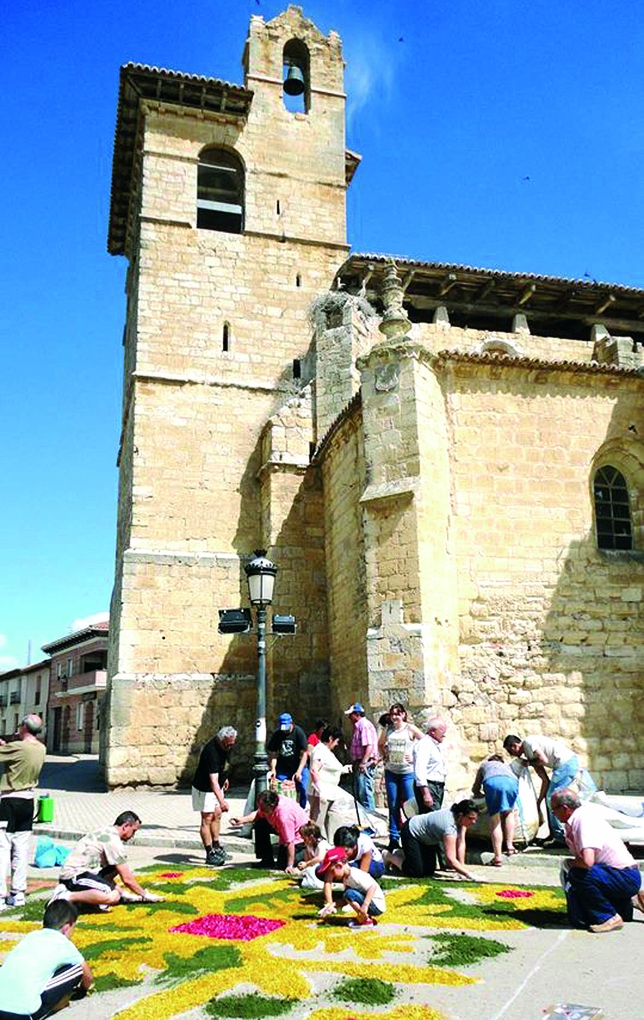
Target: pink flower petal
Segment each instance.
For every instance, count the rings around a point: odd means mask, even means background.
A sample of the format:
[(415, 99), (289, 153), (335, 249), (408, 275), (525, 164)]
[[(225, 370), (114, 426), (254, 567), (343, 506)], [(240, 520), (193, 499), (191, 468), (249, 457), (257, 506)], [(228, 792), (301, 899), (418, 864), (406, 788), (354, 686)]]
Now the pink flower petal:
[(172, 928), (171, 932), (185, 933), (219, 939), (249, 941), (267, 934), (283, 926), (286, 922), (282, 920), (274, 920), (248, 915), (228, 915), (210, 914)]
[(183, 872), (167, 872), (160, 875), (161, 878), (166, 878), (170, 879), (183, 877)]
[(496, 895), (503, 898), (510, 899), (529, 898), (534, 896), (534, 892), (527, 890), (515, 890), (507, 889), (497, 892)]

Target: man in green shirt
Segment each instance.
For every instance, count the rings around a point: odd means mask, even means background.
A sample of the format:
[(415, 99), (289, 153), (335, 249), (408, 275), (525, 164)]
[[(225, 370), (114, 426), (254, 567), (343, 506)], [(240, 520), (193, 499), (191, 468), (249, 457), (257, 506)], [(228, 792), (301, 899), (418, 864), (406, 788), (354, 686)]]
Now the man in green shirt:
[[(0, 910), (24, 904), (27, 885), (27, 868), (30, 838), (33, 824), (35, 798), (40, 773), (45, 759), (46, 749), (36, 736), (42, 730), (42, 720), (38, 715), (29, 714), (22, 720), (16, 738), (8, 742), (0, 739), (0, 765), (4, 769), (0, 778)], [(11, 889), (8, 896), (6, 879), (11, 866)]]

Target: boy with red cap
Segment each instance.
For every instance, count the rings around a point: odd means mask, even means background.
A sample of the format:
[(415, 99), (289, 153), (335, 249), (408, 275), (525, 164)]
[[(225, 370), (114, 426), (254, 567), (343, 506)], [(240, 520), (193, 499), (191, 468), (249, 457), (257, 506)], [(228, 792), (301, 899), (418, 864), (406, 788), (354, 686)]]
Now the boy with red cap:
[(323, 919), (335, 913), (336, 907), (333, 900), (332, 887), (333, 882), (341, 882), (344, 887), (344, 902), (343, 912), (355, 912), (356, 918), (349, 923), (349, 927), (356, 929), (370, 927), (376, 924), (375, 917), (379, 916), (386, 910), (384, 893), (374, 878), (367, 872), (349, 866), (345, 847), (334, 847), (327, 851), (323, 861), (316, 870), (317, 877), (324, 882), (324, 897), (325, 903), (318, 915)]

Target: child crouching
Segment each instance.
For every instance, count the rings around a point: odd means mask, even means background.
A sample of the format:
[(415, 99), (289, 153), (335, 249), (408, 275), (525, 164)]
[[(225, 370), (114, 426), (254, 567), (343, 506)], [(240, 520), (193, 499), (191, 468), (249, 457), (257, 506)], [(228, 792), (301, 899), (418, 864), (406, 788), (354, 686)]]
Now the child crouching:
[(303, 889), (315, 890), (320, 891), (323, 887), (323, 883), (316, 875), (316, 867), (322, 863), (327, 852), (331, 847), (329, 842), (323, 835), (319, 827), (314, 823), (310, 822), (300, 827), (299, 834), (305, 846), (305, 855), (303, 860), (291, 868), (286, 869), (289, 874), (300, 878), (300, 884)]
[(334, 847), (327, 852), (322, 863), (316, 870), (317, 877), (324, 882), (324, 905), (319, 912), (320, 917), (325, 918), (335, 913), (336, 909), (333, 899), (332, 886), (333, 882), (341, 882), (344, 887), (344, 903), (343, 912), (355, 912), (355, 919), (350, 922), (349, 927), (360, 929), (376, 925), (375, 918), (385, 912), (385, 896), (377, 881), (366, 871), (350, 866), (347, 861), (347, 850), (342, 847)]

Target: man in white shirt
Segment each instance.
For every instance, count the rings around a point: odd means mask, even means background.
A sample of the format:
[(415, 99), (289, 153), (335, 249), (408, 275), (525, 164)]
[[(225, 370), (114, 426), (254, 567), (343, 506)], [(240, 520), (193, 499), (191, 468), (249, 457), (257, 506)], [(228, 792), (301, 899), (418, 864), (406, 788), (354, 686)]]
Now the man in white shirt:
[(414, 789), (418, 810), (420, 814), (441, 810), (443, 801), (447, 768), (442, 746), (448, 725), (438, 717), (433, 717), (427, 721), (427, 735), (415, 742), (413, 747), (414, 765)]
[(616, 832), (592, 804), (584, 805), (572, 790), (563, 787), (552, 795), (552, 810), (564, 827), (566, 843), (575, 857), (565, 861), (562, 871), (562, 881), (567, 899), (569, 918), (574, 927), (586, 927), (595, 934), (621, 929), (625, 921), (633, 920), (633, 897), (637, 898), (638, 907), (642, 909), (644, 898), (641, 891), (642, 883), (639, 867)]
[[(528, 764), (532, 766), (541, 780), (541, 787), (536, 801), (539, 811), (544, 800), (547, 806), (551, 840), (560, 845), (565, 845), (564, 829), (551, 809), (551, 799), (556, 790), (569, 786), (578, 774), (580, 767), (577, 755), (560, 741), (543, 735), (533, 735), (522, 738), (510, 733), (504, 740), (503, 747), (513, 757), (524, 758)], [(546, 768), (551, 769), (551, 776), (547, 773)]]

